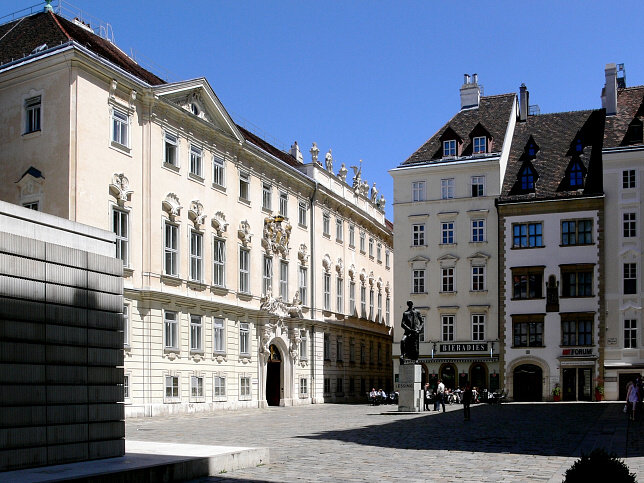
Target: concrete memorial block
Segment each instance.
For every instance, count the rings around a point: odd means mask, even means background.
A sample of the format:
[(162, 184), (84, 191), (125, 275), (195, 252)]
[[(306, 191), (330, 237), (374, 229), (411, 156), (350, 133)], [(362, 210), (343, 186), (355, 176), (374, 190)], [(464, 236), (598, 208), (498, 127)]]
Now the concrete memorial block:
[(399, 397), (398, 410), (401, 412), (421, 412), (423, 404), (421, 393), (422, 371), (421, 365), (413, 364), (400, 365), (399, 382)]

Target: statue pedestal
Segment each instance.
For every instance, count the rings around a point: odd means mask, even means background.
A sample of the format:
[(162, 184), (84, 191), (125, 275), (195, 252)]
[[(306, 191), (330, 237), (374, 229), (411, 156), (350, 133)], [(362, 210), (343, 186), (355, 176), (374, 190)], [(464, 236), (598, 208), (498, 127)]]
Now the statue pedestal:
[(421, 392), (422, 370), (421, 365), (408, 363), (400, 366), (399, 379), (399, 394), (398, 411), (411, 412), (421, 412), (423, 401)]

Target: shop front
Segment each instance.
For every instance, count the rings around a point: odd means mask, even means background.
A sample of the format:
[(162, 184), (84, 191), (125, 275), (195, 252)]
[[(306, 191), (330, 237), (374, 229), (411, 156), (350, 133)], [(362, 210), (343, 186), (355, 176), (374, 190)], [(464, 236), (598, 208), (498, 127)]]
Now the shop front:
[(596, 377), (596, 364), (598, 357), (596, 349), (592, 347), (586, 348), (564, 348), (559, 359), (561, 371), (560, 376), (562, 401), (592, 401), (595, 389), (594, 384)]

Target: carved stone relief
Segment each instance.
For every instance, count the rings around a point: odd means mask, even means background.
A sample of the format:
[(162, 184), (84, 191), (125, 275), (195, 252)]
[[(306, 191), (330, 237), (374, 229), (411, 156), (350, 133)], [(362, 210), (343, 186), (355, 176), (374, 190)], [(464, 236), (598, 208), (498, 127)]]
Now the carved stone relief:
[(226, 232), (228, 224), (226, 221), (225, 215), (222, 211), (217, 211), (213, 216), (211, 221), (213, 228), (217, 231), (217, 236), (222, 237), (225, 232)]
[(183, 208), (180, 203), (179, 199), (177, 195), (173, 193), (169, 193), (166, 197), (162, 202), (162, 207), (168, 214), (171, 220), (173, 220), (180, 216), (181, 209)]

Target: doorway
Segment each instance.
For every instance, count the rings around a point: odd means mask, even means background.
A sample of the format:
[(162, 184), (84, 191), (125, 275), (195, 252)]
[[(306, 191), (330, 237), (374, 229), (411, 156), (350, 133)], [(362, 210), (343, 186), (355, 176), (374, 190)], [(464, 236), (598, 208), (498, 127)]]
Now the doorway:
[(271, 344), (269, 348), (270, 355), (267, 364), (266, 391), (266, 401), (269, 406), (280, 406), (281, 390), (281, 385), (282, 361), (280, 352), (276, 345)]
[(456, 385), (456, 376), (457, 372), (454, 364), (445, 364), (439, 369), (440, 377), (444, 385), (445, 385), (446, 389), (455, 389)]
[(476, 387), (479, 391), (483, 389), (488, 387), (487, 382), (487, 369), (485, 365), (481, 363), (476, 363), (471, 366), (470, 371), (470, 379), (472, 387)]
[(592, 399), (591, 391), (592, 375), (592, 370), (589, 368), (563, 368), (562, 400), (567, 401), (591, 401)]
[(542, 401), (542, 369), (538, 366), (531, 364), (523, 364), (514, 369), (513, 378), (514, 389), (513, 390), (513, 399), (516, 401)]

